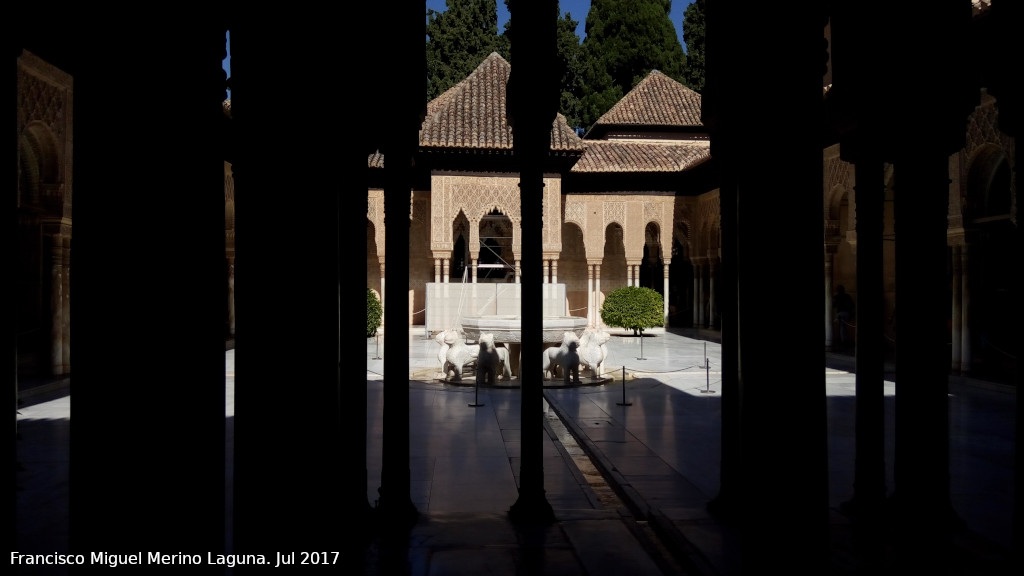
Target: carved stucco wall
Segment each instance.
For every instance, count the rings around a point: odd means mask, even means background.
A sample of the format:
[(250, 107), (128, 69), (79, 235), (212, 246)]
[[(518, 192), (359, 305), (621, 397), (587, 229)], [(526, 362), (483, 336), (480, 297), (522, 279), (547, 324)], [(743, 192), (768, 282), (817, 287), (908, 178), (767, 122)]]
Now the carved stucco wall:
[[(37, 154), (35, 168), (42, 168), (45, 173), (39, 174), (38, 189), (22, 190), (23, 194), (39, 194), (21, 198), (21, 205), (32, 204), (42, 204), (50, 215), (65, 218), (71, 218), (71, 199), (73, 132), (73, 81), (70, 75), (44, 61), (28, 51), (24, 51), (18, 58), (17, 79), (19, 154)], [(19, 169), (25, 169), (19, 161)]]
[(382, 291), (380, 267), (384, 262), (385, 239), (384, 218), (384, 203), (383, 190), (372, 188), (368, 190), (367, 207), (367, 285), (381, 295)]
[[(968, 172), (972, 166), (972, 160), (977, 157), (979, 151), (997, 146), (1003, 153), (1010, 166), (1011, 190), (1015, 190), (1015, 139), (1002, 132), (999, 128), (998, 107), (994, 98), (983, 92), (980, 104), (968, 118), (966, 145), (962, 151), (951, 159), (951, 168), (950, 219), (950, 227), (961, 226), (966, 206), (966, 196), (968, 192)], [(1011, 205), (1011, 214), (1016, 222), (1017, 206)], [(1015, 193), (1010, 199), (1016, 201)]]
[[(675, 198), (673, 204), (673, 236), (675, 241), (680, 245), (687, 256), (693, 251), (695, 227), (696, 209), (697, 199), (692, 197), (684, 197), (680, 196)], [(718, 202), (719, 192), (716, 190), (708, 194), (714, 196), (716, 202)]]
[[(705, 258), (718, 255), (711, 250), (713, 246), (717, 248), (718, 243), (717, 238), (720, 222), (720, 195), (716, 192), (699, 196), (694, 207), (694, 224), (696, 232), (691, 235), (691, 257), (696, 258)], [(714, 234), (715, 239), (711, 240)]]
[(234, 186), (232, 166), (230, 163), (225, 161), (224, 166), (225, 225), (225, 249), (227, 258), (234, 258), (235, 250), (235, 219), (234, 196)]
[(70, 372), (70, 280), (72, 217), (73, 81), (72, 76), (24, 50), (17, 58), (17, 171), (18, 238), (29, 248), (19, 251), (17, 267), (26, 273), (19, 274), (16, 288), (18, 307), (25, 312), (20, 315), (25, 324), (18, 327), (19, 333), (42, 336), (19, 339), (19, 351), (35, 357), (25, 375), (37, 369), (43, 374), (62, 374)]
[[(412, 200), (410, 228), (409, 265), (410, 322), (417, 325), (425, 323), (426, 292), (425, 288), (426, 284), (433, 281), (433, 259), (430, 247), (431, 191), (417, 190), (412, 192)], [(400, 263), (392, 262), (391, 267)]]
[[(512, 250), (516, 260), (521, 259), (521, 221), (519, 179), (515, 174), (465, 174), (434, 173), (431, 178), (430, 207), (430, 248), (435, 258), (448, 258), (454, 246), (453, 225), (461, 212), (469, 222), (469, 247), (479, 246), (480, 240), (479, 225), (482, 218), (491, 212), (496, 210), (510, 219), (513, 226)], [(546, 258), (556, 257), (561, 250), (561, 180), (557, 177), (544, 177), (543, 199), (542, 249)]]
[(376, 245), (376, 256), (380, 262), (384, 262), (384, 245), (385, 241), (384, 218), (384, 195), (382, 189), (375, 189), (371, 188), (368, 192), (367, 211), (367, 216), (368, 222), (372, 225), (374, 234), (373, 239)]
[(647, 225), (651, 223), (657, 224), (661, 252), (670, 255), (675, 208), (675, 196), (671, 193), (633, 193), (621, 195), (591, 194), (568, 194), (565, 200), (564, 220), (579, 227), (582, 232), (588, 261), (599, 264), (604, 255), (605, 233), (609, 225), (617, 224), (622, 228), (626, 259), (637, 263), (642, 259)]

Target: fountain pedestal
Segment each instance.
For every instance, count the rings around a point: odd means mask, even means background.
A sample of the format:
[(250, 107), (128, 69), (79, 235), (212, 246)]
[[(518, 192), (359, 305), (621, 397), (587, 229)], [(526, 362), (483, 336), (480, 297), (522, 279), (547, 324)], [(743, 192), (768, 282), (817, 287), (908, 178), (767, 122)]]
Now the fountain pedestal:
[[(479, 315), (462, 317), (460, 323), (467, 340), (478, 341), (481, 334), (488, 333), (493, 334), (495, 343), (505, 344), (509, 348), (513, 376), (518, 378), (522, 338), (521, 329), (521, 317), (517, 315)], [(573, 332), (578, 337), (582, 336), (588, 322), (586, 317), (566, 316), (543, 316), (543, 343), (553, 345), (561, 345), (565, 332)]]

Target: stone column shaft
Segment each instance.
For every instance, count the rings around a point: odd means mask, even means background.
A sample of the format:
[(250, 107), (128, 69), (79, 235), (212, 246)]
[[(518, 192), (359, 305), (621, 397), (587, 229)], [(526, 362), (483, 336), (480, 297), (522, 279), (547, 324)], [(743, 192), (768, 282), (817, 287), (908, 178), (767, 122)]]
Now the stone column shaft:
[(702, 273), (700, 261), (696, 259), (692, 261), (693, 273), (693, 308), (692, 312), (693, 316), (693, 327), (698, 329), (701, 325), (701, 310), (702, 306), (701, 299)]
[(834, 262), (834, 251), (830, 249), (831, 247), (826, 245), (824, 259), (825, 270), (824, 281), (824, 323), (825, 345), (825, 350), (832, 350), (834, 341), (833, 328), (833, 282), (832, 278)]
[(951, 248), (952, 269), (953, 273), (952, 281), (951, 354), (951, 370), (955, 373), (961, 372), (962, 346), (961, 338), (963, 309), (962, 304), (962, 271), (961, 256), (962, 246), (954, 244)]
[(61, 374), (63, 369), (63, 353), (62, 349), (63, 337), (63, 266), (62, 259), (63, 249), (60, 235), (54, 235), (52, 239), (51, 260), (51, 274), (50, 283), (51, 287), (50, 302), (51, 315), (50, 320), (50, 345), (51, 356), (50, 369), (52, 374), (57, 375)]
[(960, 289), (962, 313), (961, 317), (960, 352), (960, 373), (969, 375), (973, 369), (972, 346), (971, 342), (972, 334), (971, 328), (972, 324), (971, 317), (970, 244), (966, 242), (960, 249), (961, 284)]
[(716, 308), (715, 279), (717, 272), (714, 259), (709, 259), (708, 274), (708, 316), (706, 320), (706, 327), (713, 328), (715, 324)]
[(663, 313), (665, 326), (668, 327), (670, 318), (669, 311), (670, 278), (670, 268), (669, 264), (663, 264)]

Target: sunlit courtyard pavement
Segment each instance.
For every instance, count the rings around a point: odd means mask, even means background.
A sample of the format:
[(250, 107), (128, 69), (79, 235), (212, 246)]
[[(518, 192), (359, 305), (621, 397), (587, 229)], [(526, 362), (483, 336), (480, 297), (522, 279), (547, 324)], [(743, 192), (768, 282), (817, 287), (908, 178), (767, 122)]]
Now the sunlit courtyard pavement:
[[(735, 569), (733, 556), (722, 545), (721, 534), (708, 530), (706, 505), (718, 492), (720, 448), (720, 344), (660, 330), (641, 339), (623, 333), (612, 335), (601, 383), (584, 372), (582, 386), (545, 385), (544, 476), (546, 495), (560, 522), (561, 544), (549, 553), (577, 566), (565, 568), (568, 574), (658, 573), (629, 529), (623, 527), (623, 511), (643, 511), (649, 518), (675, 526), (688, 540), (700, 544), (697, 560), (724, 575)], [(437, 343), (414, 329), (410, 334), (410, 462), (413, 502), (424, 518), (416, 530), (436, 530), (441, 519), (470, 518), (501, 526), (517, 495), (520, 453), (520, 391), (515, 384), (477, 389), (471, 382), (447, 383), (438, 378)], [(1008, 548), (1012, 532), (1013, 464), (1015, 391), (1009, 387), (951, 376), (949, 388), (951, 501), (968, 528), (998, 550)], [(23, 554), (67, 551), (68, 477), (71, 404), (70, 393), (19, 407), (17, 544)], [(846, 370), (825, 367), (824, 390), (827, 400), (830, 505), (835, 512), (853, 494), (855, 375)], [(368, 502), (374, 505), (381, 482), (383, 394), (383, 342), (367, 338)], [(225, 353), (228, 521), (230, 538), (231, 468), (235, 349)], [(893, 489), (894, 382), (885, 382), (887, 487)], [(787, 383), (785, 362), (779, 362), (779, 395), (810, 394)], [(591, 547), (601, 554), (583, 559), (579, 550)]]

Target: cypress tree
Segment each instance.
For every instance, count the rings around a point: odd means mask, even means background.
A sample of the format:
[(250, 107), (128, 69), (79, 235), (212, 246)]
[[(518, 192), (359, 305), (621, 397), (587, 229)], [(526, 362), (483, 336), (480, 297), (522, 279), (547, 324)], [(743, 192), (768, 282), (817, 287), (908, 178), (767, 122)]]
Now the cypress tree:
[(428, 99), (433, 99), (465, 78), (490, 54), (499, 50), (496, 0), (446, 0), (446, 10), (442, 12), (428, 9), (426, 30), (427, 38), (427, 83)]
[(705, 84), (705, 6), (706, 0), (694, 0), (685, 10), (682, 24), (683, 28), (683, 37), (686, 44), (687, 54), (686, 65), (684, 69), (684, 83), (690, 88), (698, 92), (702, 92)]
[(586, 23), (586, 36), (581, 47), (581, 69), (585, 94), (581, 102), (582, 122), (588, 127), (592, 124), (652, 70), (657, 70), (683, 83), (686, 57), (669, 14), (672, 0), (592, 0)]
[(580, 63), (581, 51), (580, 39), (576, 32), (578, 21), (573, 19), (571, 14), (567, 12), (557, 22), (557, 48), (560, 66), (561, 90), (559, 111), (565, 116), (569, 126), (581, 131), (583, 124), (581, 114), (580, 98), (583, 88), (580, 70)]

